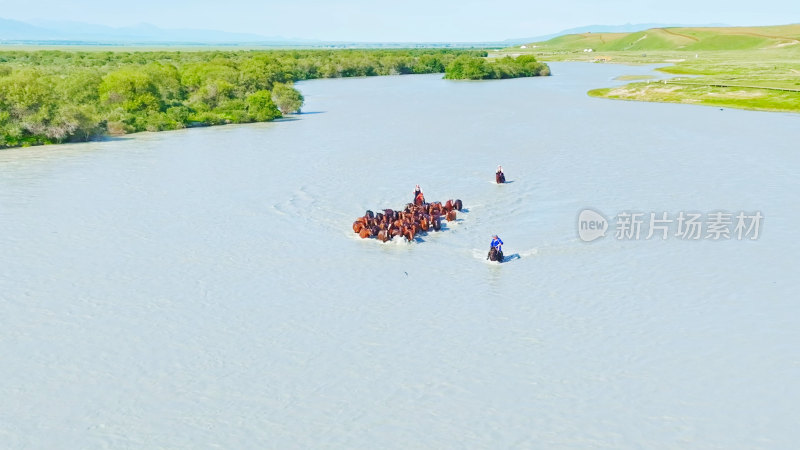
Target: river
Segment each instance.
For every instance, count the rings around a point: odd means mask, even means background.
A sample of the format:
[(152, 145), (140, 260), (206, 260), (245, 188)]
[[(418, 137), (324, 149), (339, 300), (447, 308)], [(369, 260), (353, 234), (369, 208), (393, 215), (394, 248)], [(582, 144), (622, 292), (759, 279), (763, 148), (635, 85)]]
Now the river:
[[(0, 151), (0, 437), (5, 448), (531, 448), (690, 448), (793, 447), (800, 439), (800, 337), (797, 270), (800, 178), (800, 116), (683, 105), (612, 101), (587, 97), (586, 90), (617, 84), (616, 75), (652, 74), (652, 67), (552, 62), (553, 77), (478, 82), (450, 81), (431, 75), (315, 80), (297, 84), (307, 99), (303, 114), (278, 122), (139, 134), (98, 142)], [(360, 240), (350, 224), (368, 209), (397, 208), (410, 201), (418, 183), (428, 200), (462, 199), (465, 209), (442, 232), (423, 235), (415, 242)], [(728, 239), (681, 239), (673, 227), (666, 238), (616, 238), (613, 219), (628, 212), (676, 217), (682, 212), (711, 213), (762, 215), (759, 231)], [(589, 243), (579, 239), (577, 217), (585, 207), (601, 213), (611, 225), (607, 235)], [(492, 234), (501, 235), (509, 261), (499, 265), (485, 260)], [(510, 184), (495, 185), (493, 171), (502, 163)]]

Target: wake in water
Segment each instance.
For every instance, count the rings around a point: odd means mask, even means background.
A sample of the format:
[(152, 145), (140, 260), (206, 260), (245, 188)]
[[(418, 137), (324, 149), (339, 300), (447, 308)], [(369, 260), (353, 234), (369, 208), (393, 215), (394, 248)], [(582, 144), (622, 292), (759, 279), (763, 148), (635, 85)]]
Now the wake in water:
[(490, 261), (487, 256), (488, 251), (472, 248), (472, 254), (474, 258), (484, 260), (485, 264), (496, 265), (505, 264), (505, 263), (521, 259), (524, 257), (532, 256), (538, 253), (538, 249), (535, 248), (528, 250), (506, 255), (504, 255), (504, 259), (502, 263), (495, 261)]
[(353, 230), (361, 239), (376, 238), (383, 242), (391, 240), (395, 237), (404, 238), (410, 242), (416, 241), (416, 236), (421, 233), (426, 235), (428, 231), (441, 231), (445, 229), (442, 225), (443, 219), (450, 223), (457, 219), (457, 211), (461, 211), (463, 206), (461, 199), (447, 200), (444, 204), (440, 202), (426, 203), (421, 192), (418, 187), (415, 204), (409, 204), (402, 210), (386, 209), (376, 214), (372, 210), (367, 210), (365, 215), (356, 219), (351, 226)]

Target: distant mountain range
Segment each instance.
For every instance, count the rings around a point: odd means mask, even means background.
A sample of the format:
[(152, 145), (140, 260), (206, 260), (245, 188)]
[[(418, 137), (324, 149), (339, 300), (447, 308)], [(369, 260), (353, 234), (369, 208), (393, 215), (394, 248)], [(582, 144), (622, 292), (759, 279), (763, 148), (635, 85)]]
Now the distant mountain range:
[(32, 23), (0, 18), (0, 41), (36, 41), (59, 42), (79, 42), (113, 44), (118, 43), (194, 43), (201, 44), (266, 43), (312, 43), (318, 41), (298, 39), (291, 39), (280, 36), (268, 36), (246, 33), (235, 33), (222, 31), (199, 29), (165, 29), (149, 24), (144, 23), (128, 27), (112, 27), (100, 25), (66, 21), (37, 21)]
[[(656, 28), (686, 26), (678, 24), (653, 24), (593, 25), (575, 28), (543, 36), (511, 39), (494, 42), (398, 42), (394, 43), (360, 42), (336, 42), (242, 33), (200, 29), (166, 29), (144, 23), (128, 27), (115, 27), (67, 21), (37, 21), (27, 22), (0, 18), (0, 43), (26, 43), (106, 45), (137, 44), (179, 44), (210, 45), (219, 44), (232, 45), (243, 44), (277, 46), (308, 46), (312, 47), (333, 46), (411, 47), (473, 46), (477, 47), (508, 46), (541, 41), (568, 34), (592, 32), (629, 32)], [(721, 26), (719, 24), (694, 26)]]

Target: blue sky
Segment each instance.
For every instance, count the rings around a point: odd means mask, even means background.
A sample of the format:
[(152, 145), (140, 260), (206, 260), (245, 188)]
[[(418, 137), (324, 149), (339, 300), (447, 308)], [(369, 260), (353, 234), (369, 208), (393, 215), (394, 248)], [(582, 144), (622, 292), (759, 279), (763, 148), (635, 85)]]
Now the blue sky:
[(331, 40), (370, 41), (490, 41), (547, 34), (569, 28), (591, 24), (662, 23), (757, 25), (800, 23), (800, 0), (764, 0), (758, 3), (715, 0), (626, 1), (614, 0), (593, 1), (587, 0), (521, 0), (492, 2), (468, 0), (398, 0), (391, 2), (376, 0), (286, 0), (282, 1), (232, 0), (196, 0), (192, 1), (144, 0), (117, 2), (106, 0), (0, 0), (0, 17), (28, 21), (37, 19), (77, 21), (120, 27), (146, 22), (164, 28), (198, 28), (276, 36)]

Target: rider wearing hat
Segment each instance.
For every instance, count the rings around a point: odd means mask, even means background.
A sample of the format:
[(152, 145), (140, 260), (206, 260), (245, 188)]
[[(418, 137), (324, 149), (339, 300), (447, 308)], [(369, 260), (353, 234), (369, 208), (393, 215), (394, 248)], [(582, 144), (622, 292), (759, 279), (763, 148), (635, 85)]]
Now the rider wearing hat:
[(413, 203), (416, 205), (423, 205), (425, 202), (424, 196), (419, 185), (416, 185), (415, 188), (414, 195), (414, 199)]
[(497, 235), (493, 235), (492, 237), (491, 246), (490, 248), (496, 248), (498, 252), (502, 252), (502, 248), (503, 242)]
[(505, 176), (502, 169), (502, 166), (499, 165), (497, 170), (496, 173), (496, 182), (499, 183), (505, 183)]

